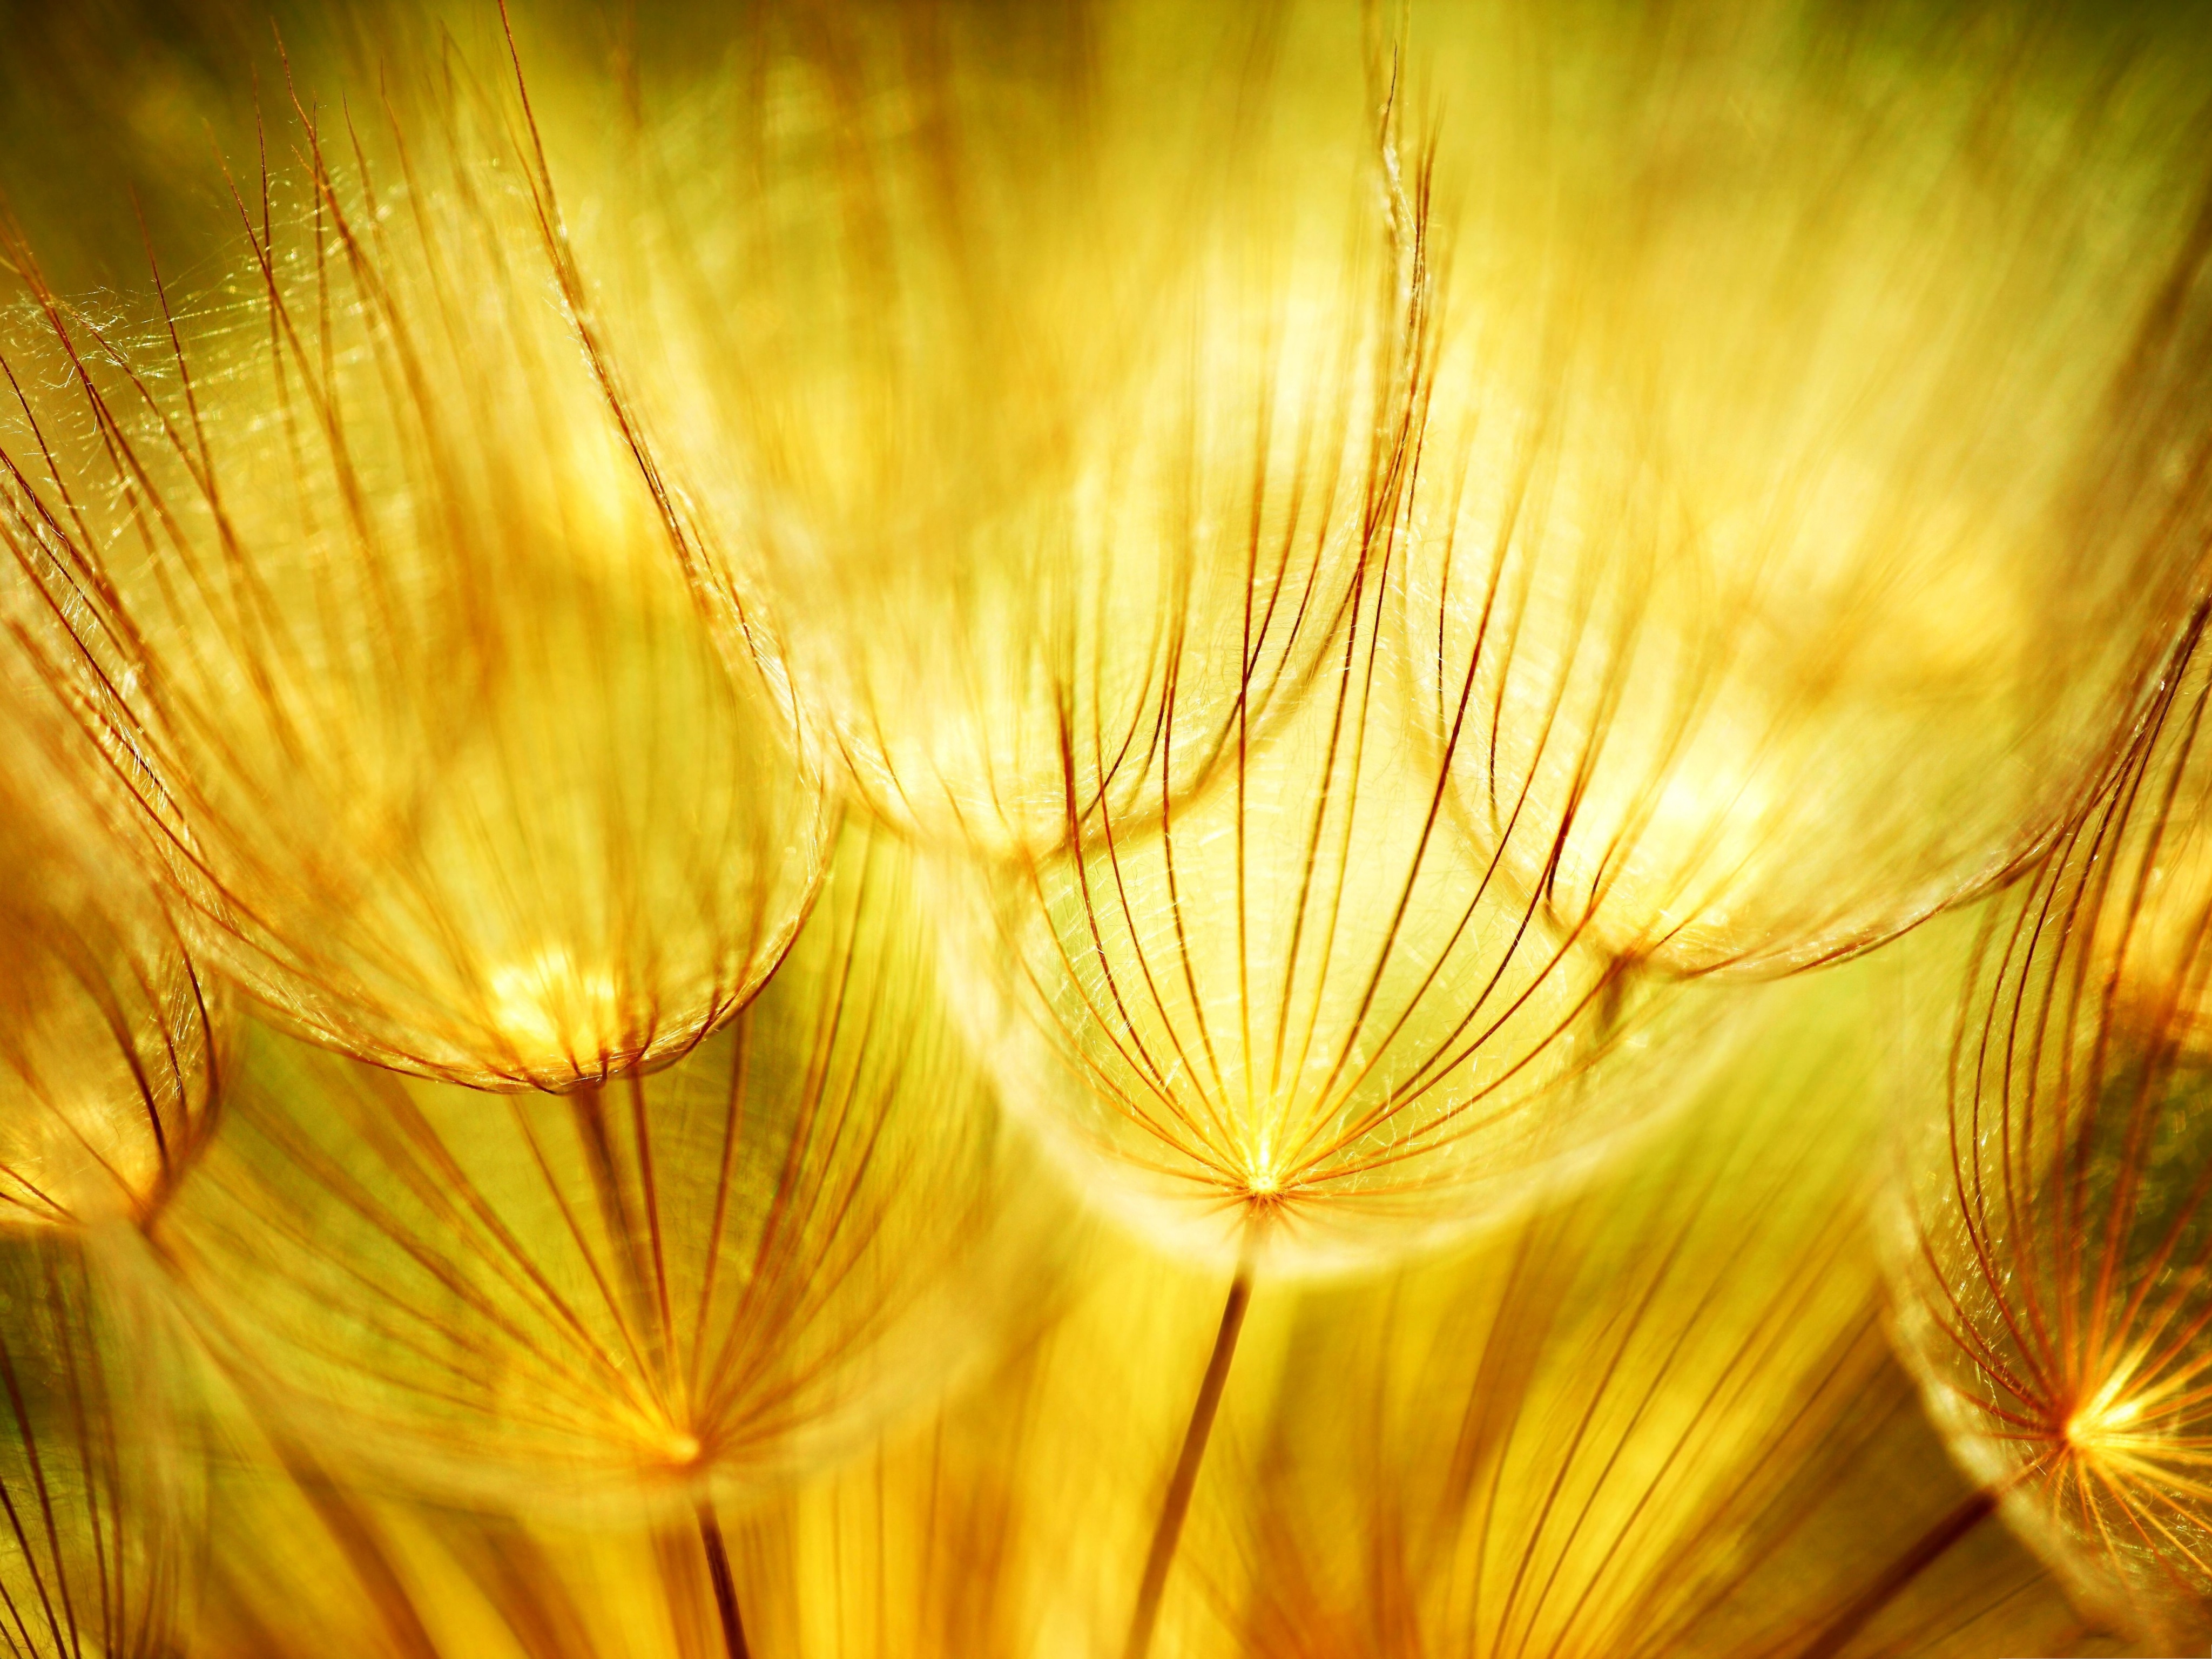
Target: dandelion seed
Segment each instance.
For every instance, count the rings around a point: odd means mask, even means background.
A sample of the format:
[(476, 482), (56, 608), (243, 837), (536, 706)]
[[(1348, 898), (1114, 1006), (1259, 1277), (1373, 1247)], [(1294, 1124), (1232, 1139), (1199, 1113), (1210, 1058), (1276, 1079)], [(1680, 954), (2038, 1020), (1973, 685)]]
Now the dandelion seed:
[(139, 804), (151, 861), (179, 893), (203, 946), (279, 1016), (322, 1041), (383, 1064), (490, 1088), (586, 1085), (684, 1053), (750, 996), (789, 942), (825, 857), (825, 801), (767, 672), (732, 678), (719, 666), (673, 569), (653, 494), (576, 349), (528, 203), (450, 104), (410, 129), (395, 113), (376, 163), (357, 125), (336, 129), (298, 101), (299, 170), (233, 184), (231, 204), (256, 290), (245, 306), (185, 313), (156, 266), (151, 338), (92, 323), (46, 289), (27, 250), (10, 244), (38, 313), (6, 350), (15, 410), (0, 441), (14, 576), (69, 623), (77, 649), (55, 670)]
[(1360, 555), (1350, 598), (1306, 696), (1264, 731), (1240, 702), (1220, 768), (1186, 797), (1168, 769), (1142, 815), (1089, 806), (1079, 781), (1079, 732), (1062, 733), (1066, 849), (1008, 866), (992, 880), (987, 926), (964, 952), (983, 993), (971, 1018), (1012, 1102), (1026, 1105), (1083, 1187), (1172, 1251), (1212, 1255), (1233, 1278), (1137, 1594), (1126, 1654), (1142, 1659), (1257, 1278), (1384, 1259), (1520, 1207), (1596, 1159), (1685, 1087), (1693, 1067), (1663, 1080), (1623, 1044), (1666, 1015), (1668, 998), (1639, 968), (1513, 894), (1444, 811), (1451, 765), (1404, 741), (1407, 720), (1390, 653), (1403, 647), (1390, 589), (1424, 460), (1432, 349), (1426, 173), (1401, 164), (1401, 125), (1377, 49), (1375, 103), (1391, 334), (1376, 379), (1393, 391), (1352, 492), (1360, 502)]
[(1838, 18), (1723, 5), (1674, 9), (1668, 40), (1620, 30), (1547, 59), (1571, 25), (1518, 7), (1423, 19), (1462, 131), (1439, 190), (1461, 207), (1413, 537), (1401, 565), (1420, 724), (1450, 748), (1458, 810), (1516, 886), (1622, 950), (1682, 970), (1797, 966), (1866, 948), (2014, 868), (2072, 811), (2107, 744), (2130, 717), (2202, 566), (2208, 483), (2205, 108), (2141, 42), (1979, 15), (1937, 25), (1911, 76)]
[(1173, 1246), (1257, 1267), (1312, 1267), (1368, 1259), (1527, 1200), (1544, 1167), (1578, 1156), (1647, 1109), (1637, 1091), (1597, 1085), (1604, 1064), (1657, 1016), (1634, 960), (1608, 955), (1504, 890), (1494, 860), (1466, 843), (1443, 810), (1448, 769), (1409, 745), (1390, 655), (1401, 646), (1388, 592), (1422, 454), (1429, 347), (1425, 245), (1417, 178), (1387, 240), (1404, 271), (1389, 372), (1399, 399), (1358, 483), (1364, 547), (1351, 599), (1307, 695), (1262, 731), (1240, 702), (1222, 766), (1188, 793), (1170, 769), (1138, 811), (1085, 811), (1075, 732), (1063, 733), (1066, 848), (988, 873), (989, 923), (957, 954), (981, 992), (969, 1014), (1014, 1103), (1027, 1104), (1090, 1188)]
[(1050, 1275), (1050, 1253), (1023, 1233), (1029, 1177), (997, 1127), (990, 1089), (945, 1024), (926, 973), (906, 854), (859, 834), (794, 951), (753, 1006), (677, 1066), (613, 1087), (488, 1102), (464, 1089), (402, 1079), (264, 1034), (203, 1176), (151, 1231), (151, 1260), (176, 1286), (215, 1350), (325, 1461), (373, 1469), (414, 1491), (596, 1514), (690, 1515), (696, 1504), (757, 1492), (827, 1460), (988, 1346), (1016, 1261), (1030, 1290)]
[[(2212, 1631), (2203, 1415), (2212, 1279), (2203, 1091), (2212, 858), (2197, 832), (2212, 396), (2203, 54), (2149, 17), (1866, 3), (1257, 7), (858, 3), (445, 9), (366, 1), (241, 44), (227, 8), (125, 0), (97, 21), (0, 28), (0, 163), (40, 228), (0, 231), (0, 1646), (31, 1654), (588, 1659), (1062, 1654), (1763, 1659), (2053, 1650)], [(1894, 1000), (1948, 1006), (1966, 984), (1948, 1103), (1909, 1162), (1893, 1357), (1861, 1217)], [(138, 292), (67, 297), (117, 238), (53, 204), (148, 143)], [(185, 186), (198, 115), (274, 110), (212, 191)], [(1994, 919), (1967, 975), (1936, 913), (1974, 896)], [(266, 1019), (226, 1040), (225, 983)]]
[(646, 136), (665, 226), (655, 240), (599, 250), (591, 264), (627, 301), (632, 391), (696, 515), (699, 585), (728, 636), (765, 629), (783, 641), (796, 696), (872, 811), (931, 843), (1004, 855), (1051, 849), (1079, 822), (1155, 811), (1165, 781), (1183, 793), (1316, 667), (1357, 567), (1361, 477), (1393, 393), (1372, 238), (1356, 233), (1374, 189), (1354, 147), (1330, 141), (1359, 125), (1358, 79), (1304, 62), (1271, 70), (1280, 28), (1266, 19), (1036, 15), (1024, 32), (943, 11), (842, 16), (815, 11), (773, 22), (716, 99)]
[(2005, 1514), (2093, 1606), (2150, 1640), (2199, 1643), (2212, 1628), (2212, 1501), (2204, 1455), (2212, 1304), (2200, 1005), (2212, 910), (2201, 882), (2154, 883), (2155, 872), (2195, 872), (2203, 836), (2206, 662), (2200, 622), (2165, 676), (2158, 703), (2080, 821), (1983, 929), (1958, 1013), (1942, 1106), (1928, 1110), (1903, 1189), (1898, 1253), (1905, 1346), (1957, 1458), (2002, 1499)]

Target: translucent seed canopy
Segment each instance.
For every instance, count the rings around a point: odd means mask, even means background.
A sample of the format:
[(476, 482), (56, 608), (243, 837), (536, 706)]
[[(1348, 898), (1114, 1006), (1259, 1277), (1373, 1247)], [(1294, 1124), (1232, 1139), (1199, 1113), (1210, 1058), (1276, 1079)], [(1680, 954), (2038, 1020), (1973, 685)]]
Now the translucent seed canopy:
[[(1423, 725), (1454, 747), (1459, 809), (1517, 884), (1616, 943), (1682, 969), (1800, 964), (1878, 942), (2017, 862), (2059, 823), (2131, 708), (2203, 554), (2212, 439), (2207, 400), (2206, 175), (2194, 101), (2155, 60), (2056, 28), (2022, 40), (1940, 24), (1944, 68), (1905, 78), (1880, 32), (1726, 7), (1685, 27), (1677, 74), (1647, 76), (1634, 52), (1593, 46), (1547, 69), (1534, 54), (1586, 19), (1570, 6), (1525, 20), (1534, 45), (1441, 28), (1437, 83), (1467, 93), (1518, 64), (1553, 105), (1462, 97), (1477, 127), (1443, 153), (1440, 236), (1454, 252), (1407, 593)], [(1528, 125), (1498, 131), (1480, 112), (1509, 108)]]
[[(879, 838), (853, 845), (793, 952), (757, 1000), (689, 1057), (647, 1078), (493, 1101), (452, 1085), (409, 1080), (267, 1035), (248, 1066), (224, 1137), (154, 1236), (155, 1254), (220, 1355), (313, 1431), (314, 1443), (417, 1491), (576, 1507), (688, 1503), (717, 1489), (746, 1491), (827, 1457), (903, 1401), (934, 1387), (990, 1337), (1006, 1243), (1027, 1191), (987, 1083), (942, 1017), (902, 855)], [(1048, 1255), (1020, 1255), (1025, 1274), (1049, 1273)]]
[(1366, 1260), (1530, 1200), (1551, 1179), (1587, 1163), (1692, 1080), (1696, 1068), (1675, 1041), (1698, 1023), (1694, 1003), (1576, 933), (1555, 929), (1460, 833), (1443, 805), (1447, 777), (1407, 738), (1374, 629), (1383, 606), (1372, 588), (1298, 714), (1262, 740), (1238, 744), (1220, 774), (1186, 803), (1155, 802), (1156, 820), (1127, 826), (1109, 814), (1067, 854), (1030, 862), (998, 880), (988, 927), (966, 953), (999, 969), (978, 1024), (1013, 1103), (1027, 1103), (1088, 1188), (1176, 1247), (1298, 1268)]
[(497, 149), (448, 122), (390, 139), (392, 159), (330, 171), (313, 127), (289, 135), (312, 159), (238, 208), (241, 271), (226, 291), (191, 302), (164, 288), (153, 319), (109, 321), (64, 307), (30, 277), (43, 311), (10, 338), (15, 408), (0, 410), (5, 531), (19, 574), (69, 623), (78, 648), (63, 670), (86, 721), (138, 795), (151, 861), (181, 895), (209, 951), (283, 1019), (321, 1041), (384, 1064), (489, 1087), (567, 1086), (679, 1054), (749, 996), (788, 944), (826, 857), (824, 798), (768, 669), (726, 672), (683, 586), (654, 499), (563, 317), (529, 198)]
[(1897, 1260), (1905, 1308), (1899, 1328), (1935, 1417), (1967, 1469), (2002, 1496), (2006, 1515), (2089, 1603), (2142, 1638), (2197, 1646), (2212, 1632), (2212, 1066), (2199, 1013), (2212, 961), (2212, 893), (2170, 878), (2201, 868), (2209, 764), (2203, 726), (2208, 679), (2204, 648), (2193, 639), (2125, 761), (2030, 881), (1989, 920), (1967, 979), (1940, 1098), (1926, 1099), (1901, 1195)]
[(643, 418), (698, 514), (702, 584), (727, 635), (766, 629), (781, 641), (798, 701), (871, 810), (923, 841), (1006, 855), (1063, 846), (1073, 819), (1152, 811), (1167, 776), (1194, 787), (1239, 719), (1255, 720), (1302, 685), (1346, 599), (1369, 521), (1367, 485), (1402, 414), (1407, 352), (1402, 288), (1414, 227), (1391, 203), (1381, 118), (1355, 33), (1291, 52), (1267, 23), (1170, 13), (1034, 15), (1020, 28), (960, 9), (824, 15), (765, 43), (696, 109), (648, 132), (669, 193), (660, 235), (586, 252), (590, 270), (638, 271), (609, 326), (623, 335)]
[(87, 1227), (110, 1218), (150, 1216), (191, 1167), (215, 1121), (227, 1030), (222, 992), (197, 967), (150, 884), (95, 803), (118, 794), (101, 760), (33, 677), (27, 652), (0, 647), (0, 1230)]

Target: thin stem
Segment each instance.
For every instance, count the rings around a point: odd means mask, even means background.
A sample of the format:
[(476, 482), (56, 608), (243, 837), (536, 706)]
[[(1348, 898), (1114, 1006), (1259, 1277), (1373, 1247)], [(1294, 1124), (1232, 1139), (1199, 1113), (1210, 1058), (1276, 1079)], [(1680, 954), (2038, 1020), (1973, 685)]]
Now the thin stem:
[(1248, 1259), (1232, 1279), (1209, 1362), (1193, 1407), (1177, 1462), (1153, 1534), (1124, 1651), (1124, 1659), (1146, 1659), (1164, 1589), (1238, 1340), (1252, 1289), (1253, 1275)]
[(726, 1659), (750, 1659), (724, 1539), (712, 1503), (702, 1499), (697, 1506), (698, 1522), (720, 1624)]
[(1894, 1561), (1867, 1589), (1848, 1604), (1798, 1655), (1796, 1659), (1832, 1659), (1881, 1612), (1925, 1571), (1996, 1510), (1997, 1499), (1996, 1492), (1985, 1489), (1971, 1495)]

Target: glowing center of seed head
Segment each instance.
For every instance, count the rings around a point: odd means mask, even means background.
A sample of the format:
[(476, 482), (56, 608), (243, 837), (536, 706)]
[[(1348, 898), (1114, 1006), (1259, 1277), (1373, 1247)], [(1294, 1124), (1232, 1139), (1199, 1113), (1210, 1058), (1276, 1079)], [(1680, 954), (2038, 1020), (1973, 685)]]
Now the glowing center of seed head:
[(677, 1464), (689, 1464), (696, 1461), (702, 1449), (702, 1443), (696, 1435), (684, 1431), (676, 1431), (669, 1433), (663, 1443), (663, 1449), (669, 1462)]
[(2122, 1398), (2126, 1379), (2116, 1377), (2107, 1381), (2092, 1397), (2077, 1407), (2067, 1419), (2063, 1430), (2068, 1444), (2078, 1451), (2092, 1452), (2128, 1434), (2145, 1407), (2141, 1395)]
[(549, 947), (523, 963), (498, 968), (489, 975), (490, 1013), (499, 1029), (522, 1041), (556, 1047), (596, 1048), (604, 1038), (614, 1036), (618, 996), (614, 977), (605, 970), (581, 969), (561, 947)]
[(1245, 1158), (1244, 1184), (1248, 1195), (1263, 1197), (1275, 1194), (1281, 1189), (1282, 1176), (1272, 1146), (1272, 1137), (1263, 1134), (1249, 1150)]

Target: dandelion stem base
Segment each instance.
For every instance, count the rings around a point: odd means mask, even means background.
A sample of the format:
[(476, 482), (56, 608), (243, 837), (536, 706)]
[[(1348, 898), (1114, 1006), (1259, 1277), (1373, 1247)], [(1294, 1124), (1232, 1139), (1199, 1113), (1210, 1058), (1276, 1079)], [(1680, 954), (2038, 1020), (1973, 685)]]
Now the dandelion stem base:
[(750, 1659), (726, 1550), (720, 1524), (710, 1502), (701, 1502), (697, 1510), (700, 1532), (718, 1612), (726, 1659)]
[(1144, 1659), (1149, 1650), (1168, 1575), (1173, 1563), (1201, 1464), (1235, 1352), (1252, 1289), (1253, 1275), (1249, 1266), (1242, 1266), (1231, 1283), (1209, 1361), (1191, 1413), (1177, 1461), (1153, 1533), (1124, 1651), (1124, 1659)]
[(1994, 1493), (1984, 1490), (1972, 1494), (1899, 1557), (1862, 1594), (1847, 1605), (1800, 1653), (1797, 1659), (1832, 1659), (1887, 1606), (1925, 1571), (1995, 1510), (1997, 1499)]

